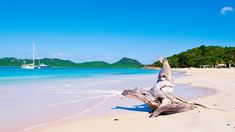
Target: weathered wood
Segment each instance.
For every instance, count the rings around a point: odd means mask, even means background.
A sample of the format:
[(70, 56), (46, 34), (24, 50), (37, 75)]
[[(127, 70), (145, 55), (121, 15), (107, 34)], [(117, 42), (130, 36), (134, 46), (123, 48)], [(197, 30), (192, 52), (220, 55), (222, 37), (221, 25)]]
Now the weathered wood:
[(162, 63), (162, 67), (159, 73), (158, 79), (156, 85), (148, 91), (144, 89), (140, 88), (136, 88), (131, 90), (124, 90), (122, 94), (127, 97), (136, 99), (147, 104), (152, 110), (153, 111), (150, 117), (156, 117), (160, 115), (161, 114), (169, 114), (182, 112), (195, 109), (199, 107), (207, 108), (207, 107), (198, 103), (189, 101), (173, 95), (172, 92), (173, 85), (173, 81), (171, 73), (171, 68), (167, 60), (167, 59), (160, 58), (160, 62)]
[(160, 102), (156, 100), (156, 98), (151, 95), (147, 90), (139, 88), (134, 88), (136, 89), (128, 90), (124, 90), (122, 94), (123, 95), (126, 97), (131, 98), (133, 98), (145, 103), (153, 110), (154, 110), (160, 106)]
[(163, 98), (157, 97), (159, 96), (154, 96), (148, 91), (144, 89), (138, 88), (134, 88), (136, 89), (128, 90), (124, 90), (122, 94), (126, 97), (133, 98), (145, 103), (153, 110), (153, 113), (151, 113), (150, 117), (156, 117), (160, 115), (161, 114), (170, 114), (182, 112), (195, 109), (199, 107), (206, 108), (208, 108), (207, 107), (201, 104), (194, 102), (189, 101), (173, 95), (169, 93), (163, 93), (165, 96), (164, 100), (166, 98), (170, 100), (170, 102), (166, 104), (162, 103)]

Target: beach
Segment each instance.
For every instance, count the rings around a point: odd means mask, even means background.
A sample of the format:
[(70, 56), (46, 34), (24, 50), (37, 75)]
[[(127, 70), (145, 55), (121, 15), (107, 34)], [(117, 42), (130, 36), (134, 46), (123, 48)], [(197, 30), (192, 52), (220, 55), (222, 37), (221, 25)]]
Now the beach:
[(0, 132), (179, 132), (235, 132), (235, 24), (235, 0), (220, 0), (216, 1), (208, 0), (176, 0), (163, 1), (148, 0), (57, 0), (3, 0), (0, 5), (0, 119)]
[[(235, 89), (235, 69), (198, 69), (191, 68), (187, 69), (175, 69), (179, 71), (187, 72), (182, 76), (175, 79), (175, 83), (186, 84), (193, 86), (208, 88), (212, 88), (218, 91), (212, 95), (204, 96), (193, 100), (214, 108), (212, 109), (205, 109), (201, 108), (194, 110), (181, 113), (164, 116), (160, 116), (156, 118), (149, 118), (148, 112), (133, 111), (117, 112), (111, 113), (110, 115), (90, 117), (85, 118), (77, 120), (70, 120), (59, 122), (55, 122), (44, 126), (38, 127), (34, 129), (29, 129), (29, 131), (48, 132), (64, 132), (68, 131), (73, 132), (73, 131), (86, 132), (100, 131), (109, 132), (109, 131), (116, 132), (126, 132), (131, 131), (140, 132), (147, 131), (145, 132), (158, 131), (170, 132), (173, 131), (193, 131), (197, 132), (220, 131), (235, 131)], [(118, 100), (120, 105), (123, 103), (122, 100)], [(125, 105), (130, 105), (130, 103)]]

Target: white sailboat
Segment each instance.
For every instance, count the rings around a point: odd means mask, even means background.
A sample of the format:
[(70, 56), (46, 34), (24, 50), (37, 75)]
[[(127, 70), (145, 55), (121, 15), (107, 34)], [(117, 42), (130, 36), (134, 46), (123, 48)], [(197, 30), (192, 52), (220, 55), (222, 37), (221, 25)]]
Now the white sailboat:
[(35, 69), (36, 68), (35, 63), (35, 43), (33, 43), (33, 57), (32, 55), (33, 59), (32, 57), (33, 63), (29, 64), (23, 64), (21, 67), (24, 69)]
[(33, 62), (30, 64), (22, 64), (21, 68), (22, 67), (24, 69), (37, 69), (35, 68), (40, 69), (45, 68), (49, 68), (51, 67), (45, 64), (41, 63), (39, 59), (38, 60), (39, 65), (37, 65), (39, 66), (35, 65), (35, 44), (33, 41), (33, 53), (32, 58)]

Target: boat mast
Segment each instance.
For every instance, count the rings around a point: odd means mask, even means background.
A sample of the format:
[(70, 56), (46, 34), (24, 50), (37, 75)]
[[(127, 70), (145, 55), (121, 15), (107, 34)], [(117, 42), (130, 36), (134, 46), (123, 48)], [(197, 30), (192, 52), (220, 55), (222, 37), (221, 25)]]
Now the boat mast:
[(35, 64), (35, 43), (33, 41), (33, 67)]

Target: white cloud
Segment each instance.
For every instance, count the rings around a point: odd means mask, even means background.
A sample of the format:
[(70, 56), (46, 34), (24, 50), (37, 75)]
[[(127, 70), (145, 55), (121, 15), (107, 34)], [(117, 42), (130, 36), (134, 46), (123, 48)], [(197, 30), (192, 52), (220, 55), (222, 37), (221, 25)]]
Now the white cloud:
[(223, 15), (229, 14), (227, 13), (232, 12), (235, 10), (231, 7), (226, 6), (224, 7), (220, 10), (220, 13)]

